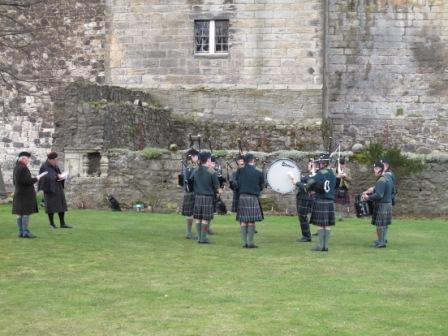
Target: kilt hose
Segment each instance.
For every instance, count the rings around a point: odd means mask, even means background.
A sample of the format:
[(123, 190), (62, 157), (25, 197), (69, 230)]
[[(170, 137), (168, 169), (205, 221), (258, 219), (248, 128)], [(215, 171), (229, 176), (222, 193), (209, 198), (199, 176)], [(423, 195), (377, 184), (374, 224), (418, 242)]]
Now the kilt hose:
[(350, 205), (350, 197), (349, 192), (347, 188), (337, 188), (335, 194), (335, 203), (338, 204), (346, 205)]
[(334, 201), (329, 199), (318, 198), (316, 197), (313, 202), (311, 214), (310, 223), (319, 226), (335, 226), (335, 220)]
[(208, 221), (214, 218), (214, 196), (208, 195), (195, 195), (193, 216), (195, 219), (202, 220), (206, 220)]
[(185, 192), (183, 196), (182, 211), (182, 215), (185, 216), (189, 217), (193, 216), (194, 207), (195, 199), (194, 193), (190, 192), (192, 193)]
[(251, 222), (262, 221), (264, 218), (260, 204), (257, 196), (248, 194), (240, 194), (238, 201), (238, 206), (236, 220), (242, 222)]
[(379, 227), (386, 226), (390, 225), (392, 222), (392, 204), (390, 203), (374, 203), (373, 206), (372, 220), (371, 224)]

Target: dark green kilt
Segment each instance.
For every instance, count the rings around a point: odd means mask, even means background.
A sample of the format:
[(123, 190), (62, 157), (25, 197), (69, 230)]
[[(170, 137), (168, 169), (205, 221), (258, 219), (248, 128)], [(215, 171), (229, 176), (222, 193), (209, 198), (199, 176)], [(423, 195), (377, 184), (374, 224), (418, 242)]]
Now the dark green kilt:
[(390, 203), (374, 203), (373, 206), (372, 220), (371, 224), (373, 225), (380, 226), (386, 226), (391, 224), (392, 220), (392, 204)]
[(214, 218), (214, 196), (202, 195), (195, 195), (194, 209), (193, 216), (195, 219), (202, 220), (206, 220), (208, 221)]
[(315, 198), (312, 207), (311, 214), (310, 223), (319, 226), (334, 226), (335, 222), (334, 201), (329, 199)]
[(252, 222), (261, 221), (264, 219), (262, 211), (260, 207), (260, 204), (257, 196), (248, 194), (240, 194), (238, 202), (238, 206), (236, 220), (242, 222)]
[(193, 192), (189, 193), (185, 192), (183, 196), (182, 211), (182, 215), (185, 216), (189, 217), (193, 216), (195, 199), (195, 196)]
[(311, 211), (313, 203), (313, 198), (306, 195), (307, 196), (301, 195), (297, 195), (296, 200), (296, 205), (297, 213), (299, 217), (307, 217), (308, 215)]

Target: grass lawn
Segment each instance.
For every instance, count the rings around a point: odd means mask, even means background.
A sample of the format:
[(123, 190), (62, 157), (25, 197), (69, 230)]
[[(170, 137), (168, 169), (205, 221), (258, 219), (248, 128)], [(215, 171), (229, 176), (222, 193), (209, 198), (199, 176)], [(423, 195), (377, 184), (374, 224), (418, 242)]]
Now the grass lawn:
[(216, 235), (210, 237), (214, 244), (202, 245), (184, 239), (184, 221), (181, 216), (143, 213), (74, 210), (67, 213), (67, 222), (76, 228), (69, 230), (49, 230), (44, 213), (31, 216), (31, 230), (39, 237), (33, 240), (16, 238), (15, 218), (11, 215), (9, 206), (0, 206), (0, 335), (238, 335), (448, 335), (448, 222), (443, 220), (395, 220), (389, 232), (389, 246), (385, 249), (374, 249), (369, 247), (374, 238), (373, 227), (365, 220), (351, 219), (337, 224), (332, 236), (328, 253), (310, 252), (311, 244), (295, 243), (298, 233), (296, 217), (269, 217), (259, 225), (256, 239), (259, 249), (242, 249), (237, 225), (233, 216), (218, 216), (213, 225)]

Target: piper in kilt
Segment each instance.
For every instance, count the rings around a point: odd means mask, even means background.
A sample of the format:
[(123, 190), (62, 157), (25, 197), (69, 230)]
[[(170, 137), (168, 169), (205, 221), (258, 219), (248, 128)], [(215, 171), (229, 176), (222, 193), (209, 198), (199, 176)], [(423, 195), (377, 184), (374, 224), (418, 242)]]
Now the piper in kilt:
[(197, 164), (199, 152), (196, 149), (192, 148), (187, 151), (187, 157), (188, 161), (187, 165), (183, 166), (183, 191), (184, 189), (182, 208), (182, 215), (186, 217), (186, 239), (192, 239), (192, 234), (193, 214), (195, 198), (193, 190), (190, 190), (188, 182)]
[[(231, 212), (237, 213), (238, 205), (238, 197), (239, 199), (238, 190), (238, 185), (236, 181), (236, 177), (237, 171), (233, 172), (233, 173), (229, 183), (233, 193), (232, 202)], [(244, 159), (242, 155), (238, 154), (236, 159), (235, 159), (237, 166), (237, 170), (244, 167)]]
[(329, 167), (330, 161), (330, 156), (327, 154), (321, 154), (318, 160), (316, 161), (319, 165), (319, 171), (305, 184), (292, 180), (297, 186), (305, 191), (315, 190), (315, 198), (311, 210), (311, 214), (310, 223), (316, 225), (318, 229), (319, 244), (312, 251), (328, 251), (328, 244), (331, 232), (330, 228), (335, 225), (334, 202), (335, 193), (336, 177), (333, 172)]
[[(396, 179), (395, 175), (391, 169), (391, 166), (390, 162), (388, 158), (384, 158), (380, 161), (382, 161), (384, 165), (384, 175), (389, 178), (392, 184), (392, 206), (394, 206), (396, 202), (396, 196), (397, 192), (396, 183)], [(385, 237), (385, 241), (387, 245), (388, 240), (387, 239), (388, 230), (386, 230)]]
[[(302, 237), (296, 240), (299, 242), (311, 242), (311, 235), (309, 223), (308, 216), (311, 212), (312, 205), (314, 200), (314, 192), (308, 192), (298, 187), (298, 191), (296, 197), (296, 202), (297, 212), (299, 219), (299, 225), (301, 232)], [(302, 177), (300, 182), (306, 184), (310, 178), (312, 178), (315, 174), (314, 163), (314, 159), (310, 159), (308, 163), (308, 170), (309, 174)]]
[(213, 219), (214, 211), (214, 202), (216, 194), (220, 191), (218, 178), (212, 170), (208, 168), (211, 160), (211, 154), (207, 152), (203, 152), (199, 153), (200, 165), (197, 169), (195, 169), (191, 177), (193, 181), (195, 198), (193, 216), (197, 220), (196, 223), (198, 234), (198, 243), (204, 243), (202, 244), (210, 243), (207, 237), (209, 220)]
[(386, 238), (388, 227), (392, 221), (392, 195), (393, 185), (391, 179), (385, 175), (384, 169), (384, 165), (382, 161), (377, 161), (374, 165), (374, 174), (379, 177), (373, 188), (368, 190), (363, 193), (362, 198), (365, 201), (373, 201), (372, 224), (376, 226), (376, 230), (378, 238), (374, 243), (373, 247), (380, 248), (386, 248)]
[(336, 187), (335, 202), (338, 209), (339, 217), (339, 221), (343, 221), (344, 213), (346, 211), (348, 216), (350, 212), (350, 201), (349, 188), (351, 180), (351, 176), (350, 169), (346, 166), (346, 162), (344, 158), (340, 158), (336, 173), (337, 182), (336, 183)]
[(237, 170), (236, 177), (236, 181), (238, 186), (239, 198), (238, 200), (237, 219), (240, 223), (240, 230), (244, 248), (255, 248), (259, 247), (254, 243), (255, 226), (255, 222), (264, 220), (264, 218), (261, 206), (258, 197), (264, 187), (264, 177), (262, 172), (255, 167), (255, 157), (249, 153), (244, 156), (245, 166)]
[[(217, 157), (213, 155), (211, 155), (211, 159), (209, 165), (208, 163), (208, 168), (215, 174), (218, 179), (219, 183), (220, 193), (221, 193), (224, 187), (225, 179), (222, 175), (222, 171), (221, 173), (219, 166), (217, 164)], [(213, 236), (214, 232), (211, 228), (212, 219), (210, 219), (208, 225), (208, 234)], [(213, 204), (213, 212), (215, 213), (217, 212), (217, 208), (216, 204), (219, 198), (215, 197)]]

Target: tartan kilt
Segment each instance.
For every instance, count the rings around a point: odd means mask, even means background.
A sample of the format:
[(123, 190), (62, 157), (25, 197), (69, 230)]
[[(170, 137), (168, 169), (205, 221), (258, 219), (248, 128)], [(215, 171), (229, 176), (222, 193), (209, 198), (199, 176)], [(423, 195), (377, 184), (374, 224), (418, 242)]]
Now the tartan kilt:
[(329, 199), (315, 198), (312, 206), (311, 213), (310, 223), (319, 226), (334, 226), (335, 222), (334, 201)]
[(373, 225), (380, 226), (386, 226), (391, 224), (392, 220), (392, 204), (390, 203), (374, 203), (373, 206), (372, 220), (371, 224)]
[(296, 205), (297, 213), (299, 217), (307, 217), (308, 215), (311, 211), (313, 203), (313, 199), (307, 196), (297, 196), (296, 199)]
[(236, 213), (238, 209), (238, 194), (237, 192), (233, 192), (232, 203), (231, 212), (232, 212)]
[(183, 197), (182, 210), (182, 215), (185, 216), (189, 217), (193, 216), (194, 207), (195, 199), (194, 193), (184, 193)]
[(257, 196), (248, 194), (240, 194), (238, 201), (238, 206), (236, 220), (242, 222), (251, 222), (262, 221), (264, 218), (261, 210), (259, 201)]
[(193, 216), (196, 219), (209, 221), (209, 220), (213, 219), (214, 215), (214, 196), (204, 195), (195, 195), (194, 207)]
[(340, 204), (347, 205), (351, 204), (350, 201), (350, 197), (349, 192), (347, 188), (338, 188), (336, 189), (335, 198), (335, 203)]

